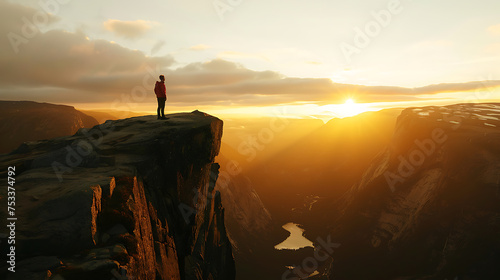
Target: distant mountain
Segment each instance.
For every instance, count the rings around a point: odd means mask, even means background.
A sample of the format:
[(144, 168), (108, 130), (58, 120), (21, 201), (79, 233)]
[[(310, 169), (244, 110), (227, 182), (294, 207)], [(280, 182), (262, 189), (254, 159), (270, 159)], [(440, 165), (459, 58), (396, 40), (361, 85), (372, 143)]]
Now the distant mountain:
[(76, 134), (79, 128), (90, 128), (98, 124), (97, 120), (77, 110), (71, 106), (32, 102), (33, 101), (0, 101), (0, 131), (2, 135), (0, 139), (0, 153), (6, 153), (10, 152), (26, 141), (33, 141)]
[[(114, 115), (106, 112), (97, 111), (89, 110), (78, 110), (81, 112), (96, 119), (100, 124), (105, 122), (107, 120), (114, 120), (121, 119)], [(130, 116), (125, 116), (128, 117), (132, 117)]]
[(330, 222), (323, 224), (325, 230), (319, 236), (330, 236), (331, 240), (342, 245), (333, 253), (334, 261), (328, 273), (330, 279), (500, 279), (500, 104), (462, 104), (454, 106), (413, 108), (405, 109), (399, 117), (392, 140), (383, 153), (379, 154), (356, 183), (345, 194), (342, 198), (331, 202), (330, 208), (324, 208), (322, 213), (328, 213)]

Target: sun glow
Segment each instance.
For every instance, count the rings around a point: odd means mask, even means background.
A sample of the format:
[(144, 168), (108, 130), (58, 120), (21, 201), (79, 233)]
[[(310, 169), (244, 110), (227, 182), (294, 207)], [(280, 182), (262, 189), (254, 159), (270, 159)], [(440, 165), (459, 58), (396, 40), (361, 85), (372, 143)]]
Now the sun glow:
[(354, 116), (361, 113), (368, 111), (369, 111), (369, 107), (365, 104), (359, 104), (355, 102), (352, 98), (350, 98), (346, 100), (344, 104), (336, 105), (331, 105), (332, 107), (331, 111), (336, 115), (341, 118)]
[(346, 100), (344, 104), (346, 106), (353, 106), (355, 103), (356, 102), (352, 99), (350, 98)]

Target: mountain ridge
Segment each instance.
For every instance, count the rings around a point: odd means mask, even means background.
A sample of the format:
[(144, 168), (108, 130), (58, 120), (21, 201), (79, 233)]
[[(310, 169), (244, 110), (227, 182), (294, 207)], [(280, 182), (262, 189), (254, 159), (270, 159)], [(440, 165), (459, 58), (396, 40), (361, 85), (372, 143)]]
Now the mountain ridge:
[(3, 136), (0, 140), (0, 153), (6, 153), (10, 152), (24, 142), (29, 141), (34, 141), (64, 136), (72, 135), (77, 132), (79, 128), (90, 128), (98, 124), (96, 119), (77, 110), (73, 106), (45, 103), (41, 103), (30, 101), (0, 101), (0, 131), (4, 132)]
[(328, 274), (333, 279), (456, 279), (495, 279), (500, 276), (500, 272), (495, 264), (500, 262), (500, 183), (500, 149), (496, 148), (500, 137), (500, 104), (460, 104), (440, 107), (434, 106), (405, 109), (398, 118), (393, 139), (385, 151), (379, 154), (357, 183), (350, 188), (331, 210), (332, 214), (330, 230), (322, 232), (343, 245), (335, 252), (335, 262)]

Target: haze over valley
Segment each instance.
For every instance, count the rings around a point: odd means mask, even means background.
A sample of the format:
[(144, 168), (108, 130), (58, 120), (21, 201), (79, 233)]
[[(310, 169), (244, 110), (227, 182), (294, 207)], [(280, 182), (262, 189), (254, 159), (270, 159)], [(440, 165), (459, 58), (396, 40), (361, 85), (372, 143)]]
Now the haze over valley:
[(0, 221), (1, 279), (66, 280), (92, 279), (103, 280), (410, 280), (500, 280), (500, 67), (500, 2), (496, 0), (470, 1), (353, 0), (349, 1), (314, 0), (237, 1), (233, 0), (141, 1), (0, 0), (0, 182)]

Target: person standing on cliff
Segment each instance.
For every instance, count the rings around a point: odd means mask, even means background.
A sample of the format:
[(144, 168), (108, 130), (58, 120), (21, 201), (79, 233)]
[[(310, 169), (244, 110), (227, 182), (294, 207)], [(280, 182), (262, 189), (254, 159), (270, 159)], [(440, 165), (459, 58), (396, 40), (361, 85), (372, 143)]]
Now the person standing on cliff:
[(158, 104), (157, 113), (157, 118), (160, 119), (166, 119), (166, 118), (164, 114), (164, 110), (167, 97), (166, 96), (166, 91), (165, 80), (164, 75), (159, 75), (160, 81), (156, 81), (154, 91), (157, 97)]

